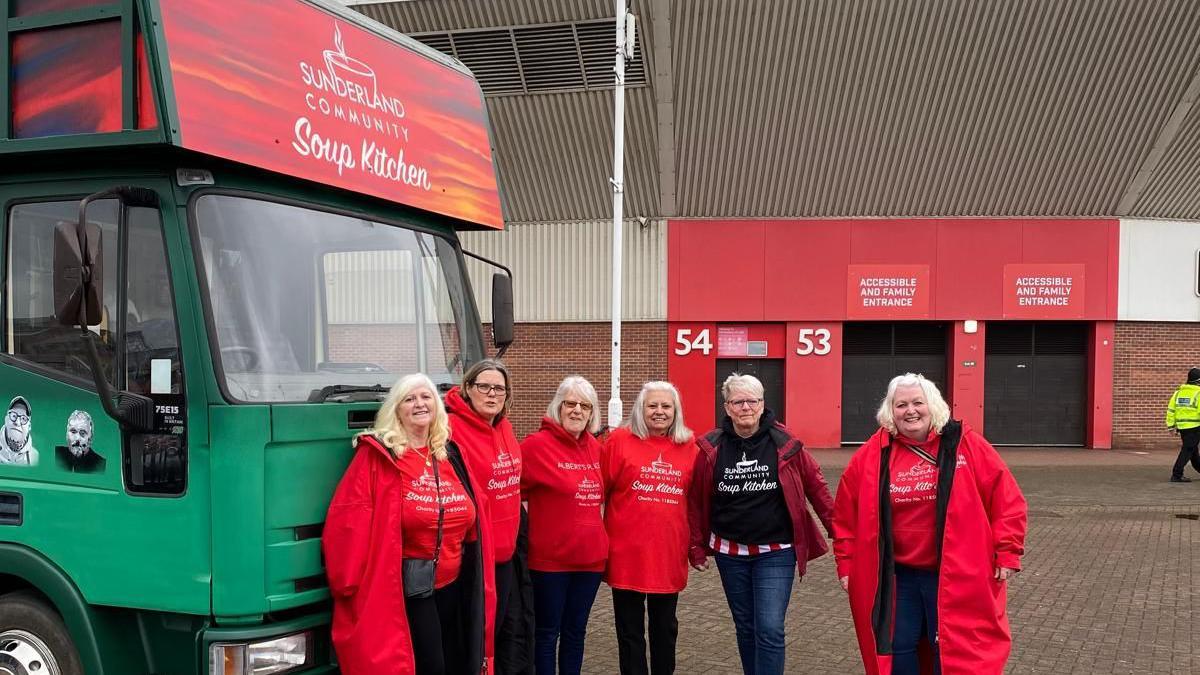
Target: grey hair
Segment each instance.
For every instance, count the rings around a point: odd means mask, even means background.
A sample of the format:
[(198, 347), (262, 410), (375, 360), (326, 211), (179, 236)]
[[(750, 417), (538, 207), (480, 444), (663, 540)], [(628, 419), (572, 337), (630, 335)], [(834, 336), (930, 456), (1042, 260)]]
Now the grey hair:
[(499, 416), (505, 416), (510, 410), (513, 398), (512, 384), (508, 368), (503, 362), (497, 359), (488, 358), (476, 362), (468, 368), (463, 377), (463, 383), (460, 389), (461, 396), (470, 403), (466, 390), (475, 384), (480, 374), (489, 370), (495, 370), (502, 375), (506, 389), (505, 401)]
[(747, 391), (755, 397), (760, 399), (764, 398), (764, 387), (759, 379), (751, 375), (745, 375), (735, 372), (726, 378), (722, 386), (722, 397), (727, 402), (735, 389)]
[(693, 437), (693, 433), (684, 423), (682, 407), (679, 393), (676, 387), (667, 381), (651, 381), (644, 384), (632, 405), (628, 426), (631, 432), (639, 438), (644, 439), (650, 435), (644, 418), (643, 409), (647, 394), (651, 392), (669, 392), (674, 408), (674, 418), (666, 434), (673, 443), (680, 444), (690, 441)]
[(591, 416), (589, 420), (588, 429), (592, 434), (598, 433), (601, 427), (598, 397), (594, 388), (589, 381), (580, 376), (573, 375), (564, 378), (558, 387), (555, 394), (547, 408), (547, 416), (557, 424), (562, 425), (560, 410), (562, 402), (567, 398), (568, 394), (577, 393), (592, 405)]
[(950, 408), (936, 385), (921, 374), (907, 373), (894, 377), (889, 383), (886, 394), (877, 412), (876, 417), (877, 422), (893, 436), (897, 434), (892, 409), (896, 390), (900, 387), (908, 387), (917, 386), (921, 389), (931, 416), (931, 423), (933, 430), (939, 434), (950, 418)]
[(69, 427), (72, 420), (80, 419), (86, 422), (89, 427), (93, 427), (93, 420), (91, 416), (87, 411), (79, 410), (74, 410), (68, 417), (67, 423)]

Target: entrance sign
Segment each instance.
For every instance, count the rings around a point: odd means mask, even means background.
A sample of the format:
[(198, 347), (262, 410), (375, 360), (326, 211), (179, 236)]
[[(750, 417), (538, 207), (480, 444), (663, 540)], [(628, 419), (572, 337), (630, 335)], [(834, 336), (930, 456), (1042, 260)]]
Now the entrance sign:
[(1080, 264), (1008, 264), (1004, 266), (1004, 318), (1035, 319), (1081, 319), (1084, 314), (1084, 265)]
[(929, 303), (930, 289), (928, 265), (849, 265), (847, 276), (847, 319), (920, 319), (929, 318)]
[(289, 0), (260, 0), (250, 3), (232, 3), (225, 0), (193, 0), (161, 3), (178, 118), (179, 143), (185, 148), (324, 184), (371, 195), (489, 227), (503, 227), (481, 90), (470, 76), (314, 6)]

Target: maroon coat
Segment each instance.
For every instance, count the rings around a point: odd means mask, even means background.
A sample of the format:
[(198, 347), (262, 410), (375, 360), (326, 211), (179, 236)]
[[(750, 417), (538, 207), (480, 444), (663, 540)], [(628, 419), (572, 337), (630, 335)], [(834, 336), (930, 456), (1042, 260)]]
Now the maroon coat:
[[(833, 500), (818, 463), (803, 447), (802, 442), (791, 434), (783, 425), (775, 423), (770, 430), (770, 437), (778, 452), (778, 469), (780, 484), (791, 519), (798, 577), (804, 577), (808, 562), (825, 554), (830, 549), (807, 506), (810, 502), (827, 533), (832, 534)], [(727, 432), (718, 428), (698, 440), (699, 455), (696, 461), (691, 488), (689, 492), (690, 562), (694, 565), (701, 565), (707, 557), (714, 553), (708, 545), (710, 532), (711, 502), (714, 489), (714, 470), (717, 454), (716, 447)]]

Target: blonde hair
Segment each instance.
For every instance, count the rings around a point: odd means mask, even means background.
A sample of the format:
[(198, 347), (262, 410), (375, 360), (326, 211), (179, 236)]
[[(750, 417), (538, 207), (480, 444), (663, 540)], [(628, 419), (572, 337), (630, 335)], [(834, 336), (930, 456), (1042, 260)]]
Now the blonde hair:
[(922, 391), (925, 401), (930, 413), (932, 429), (939, 434), (950, 418), (950, 409), (936, 385), (920, 374), (906, 373), (895, 377), (889, 382), (886, 394), (877, 412), (876, 419), (878, 423), (892, 435), (897, 435), (897, 429), (895, 425), (892, 408), (896, 390), (900, 387), (919, 387)]
[(441, 461), (447, 458), (446, 446), (449, 436), (449, 428), (448, 417), (442, 400), (433, 381), (424, 373), (415, 373), (400, 378), (389, 391), (376, 415), (372, 428), (355, 435), (353, 442), (357, 444), (359, 437), (363, 435), (373, 435), (398, 458), (403, 455), (409, 446), (409, 438), (399, 416), (399, 406), (410, 394), (421, 388), (428, 389), (432, 394), (434, 415), (429, 430), (428, 445), (431, 455)]
[(593, 434), (598, 433), (601, 427), (598, 397), (592, 384), (583, 377), (574, 375), (564, 378), (558, 387), (555, 394), (547, 408), (547, 416), (557, 424), (562, 425), (560, 409), (563, 401), (567, 398), (568, 394), (575, 393), (592, 405), (591, 414), (588, 425), (588, 430)]
[(674, 418), (666, 434), (673, 443), (680, 444), (692, 440), (693, 432), (685, 426), (680, 396), (676, 387), (667, 381), (651, 381), (645, 383), (633, 403), (627, 425), (631, 432), (639, 438), (644, 439), (650, 435), (645, 421), (643, 408), (647, 395), (651, 392), (666, 392), (670, 394), (674, 408)]

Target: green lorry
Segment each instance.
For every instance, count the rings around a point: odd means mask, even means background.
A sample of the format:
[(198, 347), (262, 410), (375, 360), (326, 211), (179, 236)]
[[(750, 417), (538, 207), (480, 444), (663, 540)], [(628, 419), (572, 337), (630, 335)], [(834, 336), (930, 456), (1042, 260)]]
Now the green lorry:
[[(0, 111), (0, 327), (0, 415), (0, 673), (7, 675), (193, 674), (230, 675), (337, 672), (320, 544), (327, 502), (352, 452), (350, 437), (370, 425), (383, 393), (403, 373), (421, 371), (448, 385), (486, 350), (456, 231), (504, 226), (483, 98), (476, 81), (461, 64), (336, 4), (315, 0), (0, 0)], [(511, 278), (504, 269), (493, 277), (492, 333), (500, 350), (512, 341)]]

